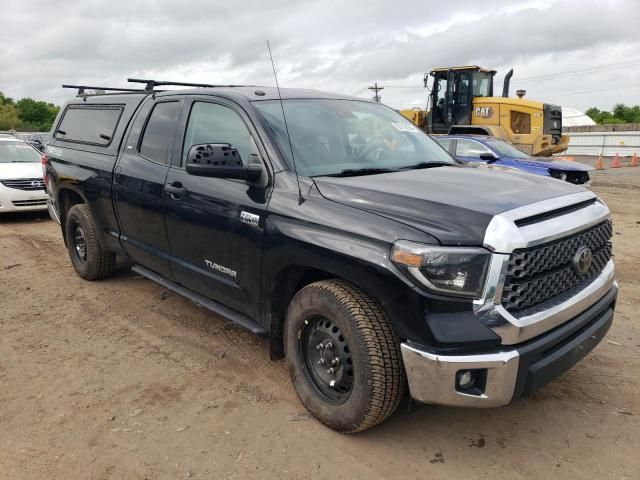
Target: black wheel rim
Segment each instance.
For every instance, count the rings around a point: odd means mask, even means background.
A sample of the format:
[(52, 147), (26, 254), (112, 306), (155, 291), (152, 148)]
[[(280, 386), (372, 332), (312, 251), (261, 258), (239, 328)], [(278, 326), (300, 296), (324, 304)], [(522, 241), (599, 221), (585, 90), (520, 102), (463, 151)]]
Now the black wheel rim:
[(300, 332), (298, 347), (304, 373), (307, 379), (322, 399), (332, 404), (342, 404), (348, 399), (353, 389), (354, 374), (351, 352), (345, 337), (338, 326), (331, 320), (321, 316), (314, 316), (306, 319)]
[(77, 223), (74, 229), (73, 244), (75, 251), (76, 255), (81, 261), (85, 262), (87, 258), (87, 248), (85, 235), (84, 231), (80, 225)]

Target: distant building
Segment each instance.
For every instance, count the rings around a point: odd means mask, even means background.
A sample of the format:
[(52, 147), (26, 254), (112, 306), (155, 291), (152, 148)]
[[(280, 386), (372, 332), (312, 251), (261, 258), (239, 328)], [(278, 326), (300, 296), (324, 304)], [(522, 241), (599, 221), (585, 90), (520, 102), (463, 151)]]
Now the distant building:
[(562, 123), (563, 127), (585, 126), (596, 125), (594, 121), (584, 113), (578, 110), (568, 107), (562, 106)]

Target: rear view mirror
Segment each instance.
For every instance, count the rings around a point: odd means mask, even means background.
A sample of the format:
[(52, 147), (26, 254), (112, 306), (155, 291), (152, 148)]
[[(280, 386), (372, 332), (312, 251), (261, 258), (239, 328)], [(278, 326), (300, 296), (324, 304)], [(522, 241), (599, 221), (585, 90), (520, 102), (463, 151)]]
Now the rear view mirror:
[(237, 149), (227, 143), (213, 143), (209, 144), (199, 144), (191, 146), (188, 153), (186, 161), (186, 173), (193, 175), (219, 178), (238, 179), (250, 181), (255, 181), (261, 178), (264, 168), (262, 164), (254, 163), (245, 166)]
[(490, 152), (485, 152), (487, 153), (481, 153), (480, 155), (480, 159), (483, 160), (490, 161), (488, 162), (493, 162), (497, 160), (497, 158), (494, 154)]

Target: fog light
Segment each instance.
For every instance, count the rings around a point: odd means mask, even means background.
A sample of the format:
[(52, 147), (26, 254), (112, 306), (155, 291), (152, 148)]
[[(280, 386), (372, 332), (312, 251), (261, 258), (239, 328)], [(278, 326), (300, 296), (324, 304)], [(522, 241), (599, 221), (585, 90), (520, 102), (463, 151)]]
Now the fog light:
[(473, 372), (469, 371), (460, 371), (457, 375), (457, 385), (461, 390), (466, 390), (474, 386), (475, 382), (476, 382), (476, 378)]

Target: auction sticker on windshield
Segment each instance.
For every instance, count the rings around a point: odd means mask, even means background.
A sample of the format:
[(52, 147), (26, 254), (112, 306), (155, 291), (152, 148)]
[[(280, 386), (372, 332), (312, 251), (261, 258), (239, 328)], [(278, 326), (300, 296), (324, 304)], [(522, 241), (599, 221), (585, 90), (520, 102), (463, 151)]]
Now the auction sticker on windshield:
[(391, 125), (395, 127), (398, 131), (405, 132), (410, 132), (415, 133), (420, 131), (419, 129), (411, 124), (404, 123), (398, 122), (391, 122)]

